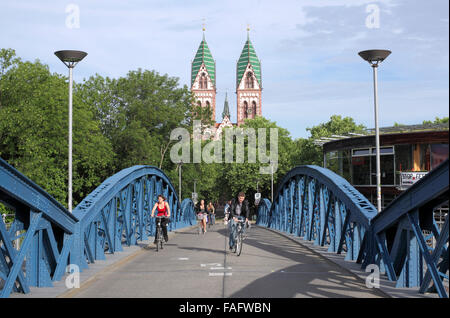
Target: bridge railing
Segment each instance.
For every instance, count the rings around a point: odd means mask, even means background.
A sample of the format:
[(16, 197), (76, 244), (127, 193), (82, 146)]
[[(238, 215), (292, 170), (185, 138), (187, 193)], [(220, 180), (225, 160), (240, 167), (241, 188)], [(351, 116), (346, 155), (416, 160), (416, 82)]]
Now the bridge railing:
[[(160, 169), (150, 166), (136, 166), (125, 169), (107, 179), (91, 193), (70, 213), (46, 192), (7, 163), (0, 158), (0, 201), (14, 212), (14, 221), (6, 226), (4, 220), (0, 217), (0, 297), (8, 297), (12, 291), (28, 293), (31, 286), (50, 287), (54, 281), (60, 280), (66, 271), (74, 270), (73, 264), (81, 271), (96, 260), (105, 259), (105, 253), (114, 253), (122, 250), (122, 245), (131, 245), (155, 235), (155, 219), (150, 217), (152, 209), (157, 200), (157, 195), (162, 194), (167, 198), (171, 211), (170, 231), (195, 224), (195, 215), (192, 201), (186, 198), (181, 204), (169, 179)], [(15, 250), (12, 241), (21, 242), (19, 248), (17, 243)]]
[(436, 168), (397, 198), (379, 214), (369, 201), (344, 179), (331, 171), (317, 166), (304, 166), (293, 168), (281, 181), (272, 204), (264, 198), (259, 206), (257, 224), (296, 235), (322, 246), (327, 245), (330, 252), (346, 253), (345, 260), (353, 260), (365, 267), (370, 264), (378, 265), (380, 272), (386, 273), (389, 279), (397, 282), (397, 287), (420, 287), (419, 292), (437, 292), (440, 297), (448, 297), (448, 282), (449, 260), (448, 245), (449, 235), (448, 212), (441, 228), (436, 223), (433, 212), (444, 205), (448, 205), (449, 195), (448, 160)]
[[(65, 272), (71, 245), (73, 241), (73, 236), (78, 219), (41, 188), (0, 158), (0, 201), (14, 212), (14, 220), (7, 228), (2, 217), (0, 222), (0, 297), (8, 297), (12, 291), (27, 293), (30, 291), (30, 286), (44, 287), (51, 286), (53, 281), (59, 280)], [(15, 247), (12, 242), (16, 242)]]
[(443, 225), (440, 229), (434, 217), (434, 211), (444, 205), (448, 205), (449, 195), (449, 161), (447, 160), (439, 166), (431, 171), (424, 177), (399, 196), (378, 215), (372, 221), (373, 240), (378, 249), (373, 262), (382, 265), (390, 281), (396, 281), (398, 287), (420, 287), (419, 292), (437, 292), (440, 297), (448, 297), (448, 281), (449, 259), (448, 245), (449, 235), (448, 212)]
[(71, 263), (80, 265), (80, 269), (86, 268), (88, 263), (92, 263), (96, 260), (105, 258), (105, 252), (114, 253), (122, 250), (122, 245), (135, 245), (139, 241), (147, 240), (149, 236), (154, 236), (155, 226), (155, 219), (151, 217), (151, 210), (157, 201), (157, 197), (160, 193), (166, 197), (171, 211), (171, 221), (168, 227), (169, 231), (188, 225), (195, 219), (188, 200), (180, 204), (177, 194), (169, 179), (160, 169), (150, 166), (134, 166), (123, 170), (105, 180), (101, 185), (90, 194), (75, 208), (73, 213), (80, 221), (76, 228), (76, 235), (75, 244), (71, 256)]
[(302, 237), (306, 240), (313, 241), (315, 245), (328, 246), (330, 252), (340, 253), (345, 252), (347, 260), (364, 260), (367, 256), (367, 235), (370, 231), (370, 220), (376, 216), (377, 212), (373, 205), (347, 181), (333, 172), (318, 166), (301, 166), (293, 169), (283, 178), (275, 194), (273, 204), (265, 199), (259, 207), (257, 224), (282, 231)]

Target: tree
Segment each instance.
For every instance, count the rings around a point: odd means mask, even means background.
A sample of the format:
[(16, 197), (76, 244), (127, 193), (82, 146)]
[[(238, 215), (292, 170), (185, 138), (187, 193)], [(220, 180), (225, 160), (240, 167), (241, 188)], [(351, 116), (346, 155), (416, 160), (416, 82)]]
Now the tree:
[(423, 122), (424, 126), (426, 124), (431, 124), (435, 123), (433, 124), (449, 123), (449, 117), (442, 117), (444, 118), (435, 117), (435, 120), (434, 121), (428, 120), (424, 120)]
[[(15, 54), (13, 50), (2, 50), (0, 54), (0, 69), (5, 71), (0, 78), (0, 156), (43, 188), (64, 205), (67, 206), (67, 192), (68, 106), (68, 88), (65, 77), (57, 74), (51, 74), (47, 65), (42, 64), (38, 60), (34, 62), (22, 62)], [(78, 86), (75, 86), (74, 96), (73, 127), (73, 179), (74, 205), (81, 200), (109, 175), (113, 156), (111, 144), (101, 133), (90, 106), (82, 102), (79, 97)]]
[[(241, 191), (245, 192), (250, 202), (253, 202), (257, 184), (263, 197), (270, 197), (271, 189), (271, 184), (270, 163), (262, 163), (261, 159), (258, 155), (255, 163), (248, 162), (249, 142), (248, 137), (244, 137), (244, 163), (237, 163), (235, 159), (233, 163), (224, 163), (224, 170), (223, 179), (227, 184), (228, 198), (235, 196)], [(263, 117), (256, 117), (258, 118), (245, 120), (244, 124), (239, 127), (244, 129), (253, 128), (257, 136), (256, 143), (257, 149), (263, 146), (259, 144), (259, 128), (265, 128), (266, 132), (266, 147), (265, 152), (268, 157), (276, 156), (277, 165), (274, 172), (275, 191), (276, 189), (276, 183), (282, 177), (292, 168), (292, 161), (291, 154), (294, 146), (289, 133), (286, 129), (280, 127), (275, 123)], [(270, 140), (271, 128), (278, 130), (278, 144), (277, 142), (278, 153), (271, 153)], [(234, 158), (236, 158), (236, 152), (234, 149)], [(262, 168), (268, 169), (263, 173)], [(234, 141), (234, 148), (236, 148), (236, 141)], [(226, 153), (224, 148), (223, 153)]]
[(159, 168), (170, 169), (174, 167), (173, 163), (169, 162), (166, 157), (166, 153), (173, 141), (170, 140), (170, 132), (176, 128), (189, 126), (192, 109), (192, 96), (187, 87), (178, 87), (178, 78), (174, 78), (152, 71), (137, 69), (139, 70), (129, 72), (126, 77), (113, 80), (96, 75), (84, 83), (84, 101), (94, 105), (97, 119), (101, 122), (102, 130), (106, 136), (110, 139), (116, 153), (119, 170), (137, 164), (148, 164), (158, 166)]
[(302, 138), (295, 140), (296, 147), (293, 161), (295, 165), (303, 165), (312, 164), (321, 166), (323, 161), (323, 155), (321, 147), (312, 142), (323, 137), (330, 137), (333, 135), (344, 135), (351, 132), (356, 133), (364, 132), (365, 126), (361, 124), (357, 125), (351, 117), (347, 117), (343, 118), (339, 115), (332, 115), (329, 121), (307, 129), (311, 135), (307, 140)]

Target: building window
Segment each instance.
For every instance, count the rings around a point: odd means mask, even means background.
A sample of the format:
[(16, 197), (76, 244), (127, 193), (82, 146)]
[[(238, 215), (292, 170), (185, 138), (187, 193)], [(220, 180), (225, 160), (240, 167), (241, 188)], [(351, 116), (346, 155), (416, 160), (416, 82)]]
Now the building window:
[(395, 148), (395, 153), (396, 175), (396, 184), (400, 186), (401, 180), (400, 181), (401, 173), (402, 172), (413, 171), (413, 146), (410, 144), (405, 144), (403, 145), (396, 145)]
[(353, 184), (356, 185), (370, 185), (371, 183), (371, 177), (370, 173), (371, 169), (371, 159), (370, 161), (371, 156), (356, 156), (352, 157), (352, 166)]
[(413, 170), (411, 170), (415, 172), (422, 171), (429, 171), (430, 169), (430, 157), (429, 144), (417, 144), (413, 145)]
[(248, 105), (247, 101), (244, 101), (243, 107), (244, 113), (244, 118), (248, 118)]
[[(365, 148), (361, 149), (352, 149), (352, 168), (351, 175), (353, 179), (352, 183), (355, 185), (376, 185), (376, 148)], [(395, 185), (394, 147), (390, 147), (380, 147), (380, 161), (381, 185)]]
[(431, 169), (434, 169), (449, 157), (449, 144), (432, 144), (430, 145), (431, 159)]
[(254, 88), (254, 83), (253, 76), (252, 72), (248, 72), (246, 76), (245, 87), (246, 88)]
[(208, 84), (207, 82), (207, 78), (205, 73), (202, 73), (200, 78), (199, 83), (200, 89), (207, 89)]
[(254, 100), (252, 103), (253, 118), (256, 118), (256, 112), (257, 114), (256, 109), (256, 103)]
[(352, 182), (351, 171), (352, 173), (351, 164), (351, 150), (340, 150), (338, 151), (332, 151), (326, 154), (326, 167), (344, 178), (351, 183)]

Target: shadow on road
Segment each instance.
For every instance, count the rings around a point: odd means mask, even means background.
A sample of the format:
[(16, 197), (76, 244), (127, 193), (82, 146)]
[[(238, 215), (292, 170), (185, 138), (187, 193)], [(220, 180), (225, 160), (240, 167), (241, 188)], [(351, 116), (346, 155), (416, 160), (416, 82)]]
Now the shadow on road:
[[(243, 255), (246, 253), (245, 244), (275, 255), (270, 259), (289, 259), (299, 264), (281, 269), (256, 280), (228, 296), (232, 298), (264, 297), (275, 298), (310, 297), (338, 298), (359, 297), (389, 297), (379, 290), (366, 288), (365, 283), (351, 273), (335, 264), (329, 260), (294, 241), (280, 234), (257, 227), (252, 227), (248, 232), (248, 237), (244, 240)], [(220, 235), (228, 236), (228, 230), (224, 228), (217, 231)], [(248, 256), (269, 258), (265, 252), (263, 256), (253, 253)]]

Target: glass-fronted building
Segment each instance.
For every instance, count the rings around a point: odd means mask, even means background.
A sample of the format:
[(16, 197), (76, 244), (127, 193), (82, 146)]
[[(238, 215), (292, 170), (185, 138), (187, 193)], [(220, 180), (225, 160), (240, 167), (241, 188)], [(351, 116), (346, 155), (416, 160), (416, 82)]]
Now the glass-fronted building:
[[(449, 154), (449, 124), (442, 124), (403, 126), (380, 128), (380, 162), (381, 168), (382, 202), (383, 207), (390, 203), (395, 197), (448, 158)], [(369, 130), (366, 135), (354, 136), (339, 136), (334, 140), (323, 143), (324, 167), (329, 169), (344, 177), (372, 202), (376, 206), (376, 159), (375, 136)]]

